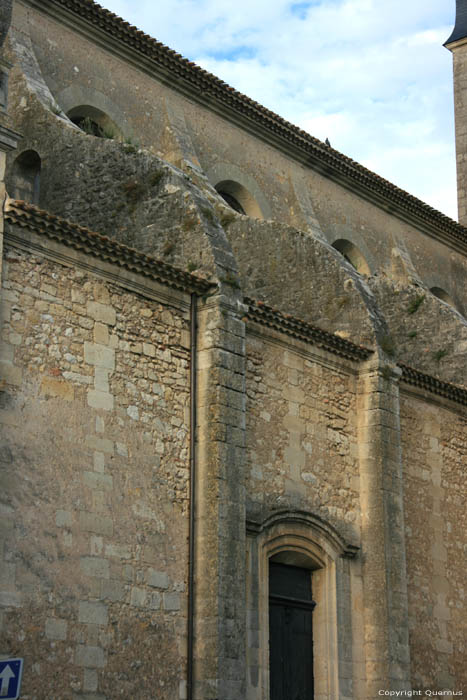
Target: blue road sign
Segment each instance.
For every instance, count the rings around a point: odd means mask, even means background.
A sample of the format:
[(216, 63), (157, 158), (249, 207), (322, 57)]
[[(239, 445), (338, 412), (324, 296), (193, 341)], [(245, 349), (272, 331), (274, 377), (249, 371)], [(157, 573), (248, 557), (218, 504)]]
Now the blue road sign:
[(0, 660), (0, 698), (3, 700), (17, 700), (19, 697), (22, 673), (23, 669), (23, 658), (16, 658), (14, 659)]

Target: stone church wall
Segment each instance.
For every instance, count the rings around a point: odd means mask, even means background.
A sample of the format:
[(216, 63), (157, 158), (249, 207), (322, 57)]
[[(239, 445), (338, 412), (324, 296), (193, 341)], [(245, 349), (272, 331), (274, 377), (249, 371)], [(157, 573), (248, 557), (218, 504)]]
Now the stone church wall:
[(413, 689), (444, 687), (460, 691), (467, 686), (465, 659), (467, 631), (465, 609), (465, 536), (467, 521), (465, 509), (466, 494), (465, 460), (466, 448), (466, 418), (452, 406), (428, 402), (403, 393), (401, 404), (401, 418), (404, 467), (404, 489), (407, 559), (410, 643)]
[(4, 648), (31, 661), (22, 689), (29, 696), (70, 698), (75, 690), (81, 699), (95, 690), (114, 698), (117, 686), (124, 697), (145, 697), (148, 676), (159, 699), (170, 700), (179, 696), (179, 680), (185, 676), (188, 474), (187, 406), (189, 394), (189, 362), (187, 314), (182, 295), (174, 293), (171, 304), (157, 299), (157, 293), (139, 294), (89, 273), (85, 267), (64, 265), (28, 251), (7, 247), (5, 258), (2, 298), (2, 356), (1, 419), (4, 440), (1, 455), (1, 527), (5, 559), (1, 571), (2, 632)]
[(350, 540), (358, 538), (360, 527), (359, 482), (356, 413), (355, 379), (343, 362), (340, 367), (338, 359), (334, 366), (317, 352), (312, 354), (306, 351), (306, 346), (287, 347), (276, 341), (250, 336), (247, 346), (247, 494), (249, 501), (249, 517), (265, 516), (278, 509), (310, 510), (334, 526)]

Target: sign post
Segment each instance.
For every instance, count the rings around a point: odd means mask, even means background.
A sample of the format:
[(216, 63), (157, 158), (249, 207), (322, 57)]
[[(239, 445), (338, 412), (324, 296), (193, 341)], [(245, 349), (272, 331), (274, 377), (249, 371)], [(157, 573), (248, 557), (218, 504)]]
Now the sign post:
[(17, 700), (19, 697), (23, 667), (23, 658), (15, 658), (13, 659), (5, 659), (0, 661), (0, 700)]

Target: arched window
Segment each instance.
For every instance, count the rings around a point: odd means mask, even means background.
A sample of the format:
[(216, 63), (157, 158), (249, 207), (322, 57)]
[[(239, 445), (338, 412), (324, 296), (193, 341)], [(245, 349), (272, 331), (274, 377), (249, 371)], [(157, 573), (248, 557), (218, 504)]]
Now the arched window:
[(237, 212), (255, 218), (262, 219), (263, 217), (261, 210), (257, 202), (246, 188), (237, 182), (230, 180), (223, 180), (216, 185), (215, 189), (228, 205)]
[(14, 161), (10, 174), (7, 178), (7, 189), (10, 196), (14, 199), (23, 200), (30, 203), (39, 204), (41, 163), (41, 159), (38, 153), (33, 150), (27, 150), (20, 154)]
[(85, 133), (101, 138), (105, 138), (122, 140), (123, 136), (121, 131), (115, 123), (102, 111), (89, 105), (80, 105), (69, 110), (67, 114), (68, 118)]
[(332, 246), (341, 253), (344, 257), (356, 270), (360, 274), (369, 276), (371, 273), (368, 263), (359, 249), (351, 242), (345, 239), (340, 239), (333, 242)]
[(455, 302), (449, 294), (443, 289), (439, 287), (432, 287), (430, 290), (432, 294), (441, 300), (448, 304), (454, 308), (456, 308)]

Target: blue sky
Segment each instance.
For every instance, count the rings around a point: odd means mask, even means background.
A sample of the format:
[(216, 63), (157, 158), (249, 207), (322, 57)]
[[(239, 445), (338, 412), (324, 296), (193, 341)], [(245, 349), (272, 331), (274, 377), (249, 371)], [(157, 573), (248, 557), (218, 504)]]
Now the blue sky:
[(451, 54), (442, 45), (452, 31), (455, 14), (455, 0), (316, 0), (301, 2), (297, 0), (169, 0), (156, 3), (152, 0), (101, 0), (103, 5), (218, 76), (236, 88), (322, 140), (328, 137), (332, 146), (452, 217), (457, 219)]

